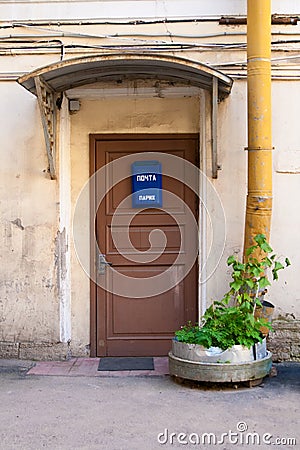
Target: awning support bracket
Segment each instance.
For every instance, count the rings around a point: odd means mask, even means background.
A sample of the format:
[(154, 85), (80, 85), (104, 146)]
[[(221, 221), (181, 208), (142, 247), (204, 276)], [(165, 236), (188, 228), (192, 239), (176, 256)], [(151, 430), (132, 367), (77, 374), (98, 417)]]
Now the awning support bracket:
[(55, 162), (56, 131), (56, 117), (55, 98), (55, 94), (53, 90), (37, 75), (34, 79), (37, 97), (40, 111), (44, 134), (47, 154), (48, 160), (48, 168), (51, 179), (56, 179)]
[(218, 163), (218, 156), (217, 147), (218, 143), (217, 141), (218, 119), (218, 79), (215, 77), (213, 77), (212, 84), (212, 111), (211, 126), (212, 142), (211, 147), (212, 155), (211, 153), (212, 161), (212, 178), (217, 180), (218, 176), (218, 172), (219, 168)]

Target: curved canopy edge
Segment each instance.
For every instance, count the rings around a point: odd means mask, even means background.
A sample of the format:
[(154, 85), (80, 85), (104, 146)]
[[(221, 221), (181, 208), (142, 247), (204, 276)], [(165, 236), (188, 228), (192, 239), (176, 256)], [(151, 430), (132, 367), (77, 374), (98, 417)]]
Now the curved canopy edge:
[(197, 61), (178, 57), (163, 55), (141, 54), (104, 54), (98, 55), (75, 58), (48, 65), (35, 70), (19, 78), (18, 82), (33, 94), (37, 95), (36, 91), (35, 78), (40, 77), (55, 92), (60, 93), (72, 88), (101, 81), (120, 80), (125, 78), (129, 79), (148, 78), (163, 79), (178, 82), (184, 82), (190, 85), (212, 91), (212, 82), (214, 78), (218, 79), (218, 93), (220, 98), (224, 98), (230, 94), (233, 81), (230, 77), (208, 66)]

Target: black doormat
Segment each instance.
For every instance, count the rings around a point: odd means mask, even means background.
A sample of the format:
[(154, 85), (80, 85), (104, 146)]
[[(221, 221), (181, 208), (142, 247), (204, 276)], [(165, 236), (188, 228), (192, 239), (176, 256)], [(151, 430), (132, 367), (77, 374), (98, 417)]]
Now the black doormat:
[(104, 357), (100, 359), (99, 365), (98, 367), (98, 371), (115, 371), (138, 370), (154, 370), (154, 363), (152, 357)]

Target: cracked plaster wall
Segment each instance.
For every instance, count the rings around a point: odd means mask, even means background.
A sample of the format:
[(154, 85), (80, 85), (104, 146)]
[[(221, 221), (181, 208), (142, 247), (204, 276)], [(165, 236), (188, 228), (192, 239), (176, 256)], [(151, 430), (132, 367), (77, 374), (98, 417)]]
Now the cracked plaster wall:
[[(0, 81), (1, 142), (0, 155), (1, 178), (0, 191), (0, 231), (1, 239), (0, 262), (0, 353), (26, 357), (34, 355), (46, 358), (60, 357), (68, 353), (67, 343), (60, 344), (60, 296), (58, 289), (65, 272), (64, 252), (68, 239), (59, 227), (59, 183), (49, 180), (45, 145), (36, 98), (14, 82)], [(275, 332), (270, 336), (270, 344), (279, 359), (299, 358), (299, 334), (300, 302), (298, 279), (300, 236), (299, 194), (300, 190), (300, 150), (298, 134), (299, 106), (300, 81), (273, 81), (274, 196), (271, 243), (278, 254), (288, 255), (292, 263), (291, 268), (280, 274), (279, 282), (269, 290), (269, 298), (276, 306)], [(71, 146), (72, 206), (74, 206), (78, 193), (88, 176), (88, 133), (148, 133), (197, 132), (199, 128), (198, 100), (192, 99), (115, 99), (83, 100), (80, 112), (71, 117)], [(217, 270), (208, 282), (208, 300), (220, 297), (226, 289), (230, 278), (226, 266), (226, 259), (229, 254), (241, 252), (243, 240), (245, 197), (246, 193), (246, 109), (246, 80), (236, 80), (230, 97), (219, 105), (220, 118), (218, 132), (220, 173), (218, 180), (213, 181), (222, 201), (227, 221), (227, 238), (224, 253)], [(71, 331), (71, 346), (73, 354), (83, 355), (88, 353), (90, 320), (89, 315), (89, 282), (72, 250), (72, 276), (71, 280), (72, 302), (66, 315)], [(34, 56), (7, 56), (2, 59), (2, 71), (28, 71), (56, 60), (57, 56), (39, 54)], [(221, 61), (225, 58), (235, 60), (236, 53), (205, 53), (205, 62)], [(211, 24), (205, 24), (205, 31), (213, 29)], [(180, 29), (187, 33), (187, 24)], [(82, 229), (88, 233), (87, 222)], [(207, 129), (207, 142), (211, 138)], [(201, 61), (204, 55), (198, 55)]]
[[(34, 97), (19, 86), (2, 82), (0, 86), (1, 103), (0, 107), (2, 136), (0, 156), (1, 177), (0, 192), (1, 215), (0, 220), (1, 249), (0, 254), (0, 342), (16, 343), (45, 342), (55, 342), (59, 340), (59, 332), (56, 274), (54, 253), (57, 216), (56, 193), (56, 184), (50, 181), (47, 172), (47, 161), (38, 108)], [(16, 108), (16, 99), (22, 104), (22, 108)]]
[[(69, 351), (67, 344), (58, 344), (60, 337), (59, 301), (57, 272), (58, 266), (64, 273), (64, 259), (59, 257), (58, 248), (62, 249), (66, 246), (64, 233), (57, 234), (58, 210), (57, 183), (50, 180), (45, 172), (47, 164), (44, 142), (35, 99), (16, 85), (1, 105), (6, 133), (1, 153), (1, 161), (3, 182), (0, 189), (2, 214), (1, 219), (1, 244), (0, 319), (1, 323), (0, 338), (2, 353), (23, 357), (51, 358), (64, 357)], [(82, 101), (81, 111), (71, 117), (71, 188), (73, 208), (80, 189), (88, 177), (88, 134), (108, 132), (197, 132), (199, 128), (199, 107), (197, 99), (153, 99), (146, 99), (114, 99)], [(225, 265), (227, 255), (241, 250), (243, 229), (245, 185), (245, 153), (241, 151), (246, 138), (243, 126), (246, 116), (244, 100), (246, 84), (240, 81), (235, 86), (229, 99), (220, 105), (221, 122), (219, 129), (219, 158), (223, 168), (214, 184), (222, 199), (227, 220), (227, 238), (224, 255), (217, 270), (208, 283), (208, 299), (222, 295), (229, 277)], [(299, 306), (297, 280), (295, 269), (300, 262), (297, 250), (298, 235), (292, 231), (300, 228), (300, 219), (296, 208), (290, 208), (290, 204), (295, 203), (299, 187), (299, 175), (274, 172), (274, 209), (272, 227), (272, 244), (279, 254), (288, 255), (292, 262), (292, 268), (281, 274), (280, 280), (270, 291), (270, 297), (276, 306), (276, 315), (285, 319), (275, 323), (276, 331), (269, 339), (272, 347), (279, 359), (299, 358), (298, 340), (299, 318)], [(71, 348), (74, 355), (86, 355), (89, 348), (89, 281), (78, 262), (73, 249), (71, 263), (72, 269), (71, 288), (72, 292), (71, 327)], [(288, 145), (276, 124), (280, 117), (275, 117), (274, 132), (274, 144), (278, 152), (296, 148), (296, 138), (291, 134)], [(22, 121), (21, 115), (5, 114), (11, 107), (16, 96), (22, 100), (23, 107)], [(288, 123), (283, 121), (280, 129), (288, 133)], [(232, 178), (238, 181), (239, 189), (232, 189)], [(292, 156), (288, 154), (289, 164), (293, 164)], [(88, 222), (82, 228), (88, 233)], [(38, 124), (34, 129), (32, 123)]]

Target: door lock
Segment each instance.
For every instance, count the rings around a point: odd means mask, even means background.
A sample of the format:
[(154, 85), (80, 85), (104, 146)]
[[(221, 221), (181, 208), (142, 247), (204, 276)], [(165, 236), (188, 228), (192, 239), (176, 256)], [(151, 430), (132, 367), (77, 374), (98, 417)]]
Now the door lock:
[(103, 275), (104, 275), (106, 270), (106, 266), (112, 266), (112, 263), (106, 261), (105, 255), (104, 255), (100, 253), (98, 255), (98, 274)]

